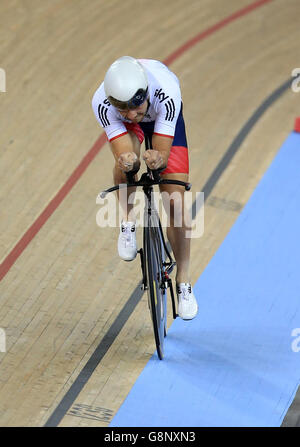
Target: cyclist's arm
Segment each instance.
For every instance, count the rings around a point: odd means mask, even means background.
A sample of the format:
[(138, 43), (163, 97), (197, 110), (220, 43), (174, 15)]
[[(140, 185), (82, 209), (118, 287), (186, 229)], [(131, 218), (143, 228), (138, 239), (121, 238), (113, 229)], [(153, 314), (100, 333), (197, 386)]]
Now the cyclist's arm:
[(152, 137), (152, 146), (153, 150), (157, 150), (160, 154), (163, 160), (163, 166), (161, 167), (166, 167), (167, 165), (170, 152), (172, 146), (173, 138), (168, 136), (163, 135), (159, 135), (154, 133)]
[[(116, 165), (120, 167), (123, 170), (129, 171), (130, 170), (138, 170), (140, 166), (139, 155), (139, 148), (137, 144), (136, 148), (132, 139), (128, 133), (127, 133), (115, 139), (110, 142), (110, 147), (113, 155), (115, 159)], [(132, 166), (125, 166), (124, 162), (132, 164)]]

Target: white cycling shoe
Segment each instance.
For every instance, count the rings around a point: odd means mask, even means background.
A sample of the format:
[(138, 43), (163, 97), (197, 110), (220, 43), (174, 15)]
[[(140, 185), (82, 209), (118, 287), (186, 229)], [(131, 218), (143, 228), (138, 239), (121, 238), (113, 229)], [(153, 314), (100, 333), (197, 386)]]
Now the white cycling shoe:
[(184, 320), (190, 320), (194, 318), (198, 312), (198, 307), (197, 302), (192, 289), (191, 284), (187, 283), (180, 283), (176, 285), (177, 296), (178, 298), (178, 315)]
[(129, 222), (121, 221), (120, 232), (118, 240), (118, 251), (119, 255), (123, 260), (128, 261), (134, 260), (137, 254), (136, 233), (135, 222)]

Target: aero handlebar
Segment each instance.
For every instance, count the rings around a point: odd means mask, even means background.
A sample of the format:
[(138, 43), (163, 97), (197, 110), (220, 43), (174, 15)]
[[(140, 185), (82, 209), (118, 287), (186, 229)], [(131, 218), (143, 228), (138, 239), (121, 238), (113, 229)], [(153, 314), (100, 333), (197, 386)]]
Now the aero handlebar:
[(103, 191), (99, 194), (101, 198), (105, 198), (108, 193), (127, 187), (150, 187), (155, 185), (168, 184), (178, 185), (184, 187), (186, 191), (190, 190), (192, 185), (189, 183), (183, 182), (178, 180), (162, 179), (159, 174), (162, 171), (158, 170), (150, 170), (149, 168), (148, 172), (143, 173), (139, 181), (135, 181), (134, 177), (137, 171), (131, 171), (126, 173), (127, 183), (121, 184), (116, 185)]

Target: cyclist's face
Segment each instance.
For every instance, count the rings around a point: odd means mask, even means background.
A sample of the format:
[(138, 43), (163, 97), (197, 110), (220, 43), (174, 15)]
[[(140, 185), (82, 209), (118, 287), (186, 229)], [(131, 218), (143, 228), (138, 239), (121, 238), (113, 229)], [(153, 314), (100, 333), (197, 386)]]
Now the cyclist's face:
[(145, 102), (135, 109), (123, 110), (118, 109), (119, 113), (125, 118), (129, 120), (134, 123), (136, 123), (140, 122), (143, 118), (147, 110), (148, 102), (148, 100), (146, 100)]

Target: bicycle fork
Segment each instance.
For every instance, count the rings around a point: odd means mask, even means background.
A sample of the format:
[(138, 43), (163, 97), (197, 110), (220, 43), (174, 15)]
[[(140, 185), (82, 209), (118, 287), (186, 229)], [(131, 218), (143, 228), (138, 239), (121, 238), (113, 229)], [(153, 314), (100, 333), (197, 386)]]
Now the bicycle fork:
[[(162, 279), (162, 283), (160, 287), (165, 291), (169, 288), (170, 288), (170, 292), (172, 304), (173, 319), (176, 319), (178, 315), (176, 311), (176, 305), (174, 292), (173, 287), (172, 280), (169, 276), (175, 265), (175, 264), (176, 263), (173, 262), (169, 263), (163, 263), (164, 267), (170, 267), (163, 271), (164, 275)], [(148, 289), (147, 277), (145, 269), (145, 265), (144, 258), (143, 248), (142, 248), (138, 250), (138, 252), (140, 254), (140, 258), (142, 274), (143, 279), (142, 280), (142, 287), (143, 291)]]

